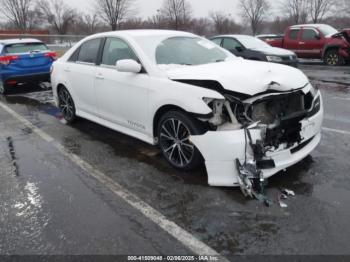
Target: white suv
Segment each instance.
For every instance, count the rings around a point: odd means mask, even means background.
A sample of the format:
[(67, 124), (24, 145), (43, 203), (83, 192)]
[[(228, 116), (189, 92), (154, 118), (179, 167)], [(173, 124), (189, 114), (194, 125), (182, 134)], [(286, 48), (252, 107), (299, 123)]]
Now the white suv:
[(246, 186), (247, 182), (259, 178), (267, 178), (305, 158), (320, 142), (323, 117), (323, 108), (321, 94), (310, 84), (308, 79), (300, 70), (282, 65), (244, 60), (235, 56), (206, 39), (189, 33), (174, 31), (146, 30), (135, 30), (104, 33), (91, 36), (78, 43), (52, 66), (52, 81), (55, 100), (67, 122), (71, 123), (79, 116), (160, 147), (165, 157), (174, 167), (186, 170), (196, 168), (205, 161), (210, 186)]

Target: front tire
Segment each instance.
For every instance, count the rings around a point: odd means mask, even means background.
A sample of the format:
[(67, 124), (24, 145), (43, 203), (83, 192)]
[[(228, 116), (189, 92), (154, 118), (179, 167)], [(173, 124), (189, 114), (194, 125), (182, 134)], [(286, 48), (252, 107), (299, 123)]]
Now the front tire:
[(337, 49), (333, 49), (328, 51), (327, 51), (324, 58), (324, 63), (329, 66), (337, 66), (345, 64), (343, 59), (339, 54)]
[(67, 122), (69, 124), (71, 124), (76, 121), (76, 111), (74, 102), (69, 92), (65, 87), (61, 87), (58, 91), (58, 95), (59, 109), (63, 117)]
[(203, 158), (198, 149), (194, 146), (190, 140), (190, 135), (199, 135), (204, 133), (205, 129), (200, 121), (193, 118), (184, 112), (178, 111), (171, 111), (164, 114), (159, 121), (157, 132), (161, 151), (168, 162), (177, 169), (189, 171), (198, 168), (203, 162)]

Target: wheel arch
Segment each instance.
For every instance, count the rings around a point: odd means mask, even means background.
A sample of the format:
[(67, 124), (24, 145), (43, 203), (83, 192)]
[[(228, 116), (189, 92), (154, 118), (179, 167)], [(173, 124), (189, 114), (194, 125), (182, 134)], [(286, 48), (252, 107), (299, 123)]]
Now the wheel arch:
[(213, 116), (213, 113), (212, 112), (208, 114), (200, 114), (186, 111), (185, 109), (177, 105), (171, 104), (168, 104), (164, 105), (159, 108), (158, 109), (154, 115), (153, 122), (153, 128), (152, 126), (153, 136), (155, 138), (157, 138), (157, 128), (160, 120), (164, 114), (170, 111), (178, 111), (183, 112), (197, 119), (200, 118), (204, 119), (208, 119)]
[(323, 50), (322, 57), (323, 60), (328, 51), (335, 49), (338, 50), (342, 47), (341, 46), (336, 44), (332, 44), (330, 45), (326, 45)]

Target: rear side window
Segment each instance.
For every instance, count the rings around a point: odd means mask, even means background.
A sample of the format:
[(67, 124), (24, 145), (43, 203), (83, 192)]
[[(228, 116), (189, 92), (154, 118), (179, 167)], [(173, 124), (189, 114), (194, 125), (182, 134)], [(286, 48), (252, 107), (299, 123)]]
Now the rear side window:
[(8, 45), (5, 47), (5, 53), (10, 54), (16, 54), (25, 53), (36, 52), (47, 51), (48, 49), (45, 44), (41, 43), (20, 43), (16, 44)]
[(211, 41), (220, 46), (222, 41), (222, 38), (214, 38), (216, 39), (211, 39)]
[(100, 46), (101, 40), (102, 39), (94, 39), (86, 42), (80, 47), (80, 51), (78, 57), (77, 56), (77, 61), (87, 63), (96, 63), (97, 58)]
[(242, 48), (242, 46), (237, 40), (230, 38), (225, 38), (223, 43), (223, 47), (228, 50), (236, 50), (237, 46), (238, 47)]
[(297, 40), (298, 38), (298, 37), (300, 30), (298, 29), (294, 30), (296, 29), (292, 30), (290, 30), (289, 33), (288, 38), (289, 36), (289, 39), (293, 40)]
[(127, 43), (120, 39), (116, 38), (107, 38), (104, 49), (102, 59), (102, 64), (106, 65), (115, 66), (117, 61), (127, 59), (131, 59), (137, 61), (139, 60)]
[(313, 30), (311, 29), (304, 29), (302, 33), (302, 39), (305, 40), (315, 40), (318, 34)]

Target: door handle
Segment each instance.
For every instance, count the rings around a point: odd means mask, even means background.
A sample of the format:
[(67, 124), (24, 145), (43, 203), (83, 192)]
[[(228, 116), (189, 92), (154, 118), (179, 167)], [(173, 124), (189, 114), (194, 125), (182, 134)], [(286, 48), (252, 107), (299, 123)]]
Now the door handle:
[(65, 68), (64, 71), (66, 72), (70, 72), (72, 71), (68, 68)]
[(306, 43), (304, 42), (299, 42), (299, 44), (304, 45)]

